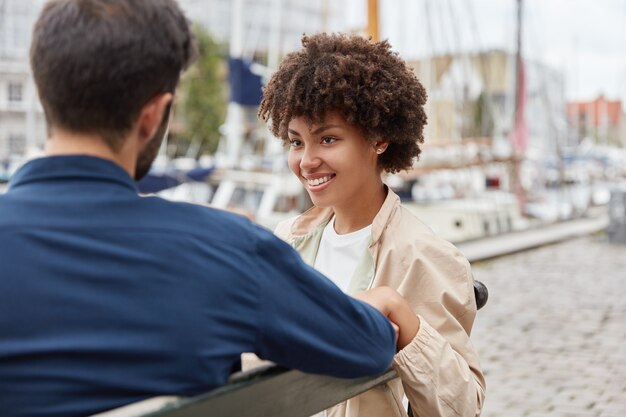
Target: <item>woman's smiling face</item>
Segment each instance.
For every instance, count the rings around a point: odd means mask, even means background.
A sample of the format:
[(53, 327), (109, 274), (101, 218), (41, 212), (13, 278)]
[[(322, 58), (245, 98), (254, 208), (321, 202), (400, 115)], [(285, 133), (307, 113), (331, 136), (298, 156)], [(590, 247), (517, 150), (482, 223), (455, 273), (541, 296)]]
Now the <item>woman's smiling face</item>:
[(347, 207), (356, 202), (360, 193), (367, 193), (368, 187), (381, 187), (380, 172), (377, 166), (377, 154), (374, 145), (365, 138), (358, 126), (348, 123), (340, 112), (329, 112), (320, 123), (311, 123), (304, 117), (298, 117), (291, 120), (288, 127), (289, 143), (288, 163), (291, 170), (302, 182), (309, 194), (313, 203), (319, 207)]

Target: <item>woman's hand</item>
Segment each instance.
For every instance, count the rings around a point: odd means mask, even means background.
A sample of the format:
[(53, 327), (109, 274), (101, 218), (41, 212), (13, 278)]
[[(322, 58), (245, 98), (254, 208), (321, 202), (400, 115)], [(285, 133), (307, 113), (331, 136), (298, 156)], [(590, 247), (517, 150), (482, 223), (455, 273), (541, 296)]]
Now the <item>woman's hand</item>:
[(400, 350), (413, 340), (420, 326), (419, 318), (415, 314), (407, 302), (397, 291), (390, 287), (378, 287), (355, 294), (354, 297), (371, 305), (383, 314), (395, 325), (394, 329), (397, 335), (397, 349)]

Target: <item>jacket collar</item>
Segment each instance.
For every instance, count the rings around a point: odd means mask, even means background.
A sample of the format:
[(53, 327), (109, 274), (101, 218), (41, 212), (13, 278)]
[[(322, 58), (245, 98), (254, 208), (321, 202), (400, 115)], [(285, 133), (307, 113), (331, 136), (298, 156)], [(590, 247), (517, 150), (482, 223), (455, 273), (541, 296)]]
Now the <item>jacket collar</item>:
[(387, 187), (387, 195), (379, 211), (373, 220), (372, 225), (372, 244), (377, 243), (390, 221), (393, 215), (400, 205), (400, 199), (397, 194)]
[[(296, 219), (292, 225), (291, 230), (291, 236), (294, 238), (302, 237), (321, 226), (326, 224), (332, 217), (335, 214), (331, 208), (322, 208), (315, 206), (305, 212)], [(392, 215), (400, 204), (400, 199), (392, 190), (387, 187), (387, 195), (379, 211), (373, 220), (371, 229), (372, 237), (371, 244), (375, 244), (380, 238), (387, 225), (391, 219)]]

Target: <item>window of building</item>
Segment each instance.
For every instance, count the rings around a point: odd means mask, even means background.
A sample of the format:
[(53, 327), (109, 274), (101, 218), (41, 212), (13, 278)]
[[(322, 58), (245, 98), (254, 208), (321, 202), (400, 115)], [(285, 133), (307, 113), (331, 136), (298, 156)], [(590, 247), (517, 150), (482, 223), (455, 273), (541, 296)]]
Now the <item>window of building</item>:
[(22, 83), (9, 83), (8, 86), (8, 96), (9, 102), (21, 102), (23, 99)]

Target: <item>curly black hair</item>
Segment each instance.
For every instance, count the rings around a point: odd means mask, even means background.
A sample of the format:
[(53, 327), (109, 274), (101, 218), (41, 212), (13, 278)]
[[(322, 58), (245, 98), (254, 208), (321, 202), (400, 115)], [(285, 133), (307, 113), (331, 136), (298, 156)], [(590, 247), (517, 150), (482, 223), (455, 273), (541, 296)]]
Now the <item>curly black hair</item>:
[(423, 106), (426, 102), (427, 94), (415, 75), (397, 53), (391, 51), (388, 41), (374, 42), (359, 36), (320, 33), (316, 35), (302, 37), (303, 48), (287, 55), (263, 91), (264, 95), (258, 114), (259, 118), (270, 123), (270, 131), (285, 142), (288, 142), (287, 127), (292, 118), (304, 116), (314, 122), (320, 122), (330, 111), (339, 111), (347, 121), (360, 127), (370, 142), (381, 140), (388, 142), (388, 148), (379, 158), (379, 166), (385, 171), (392, 173), (410, 168), (421, 152), (419, 144), (423, 143), (423, 129), (427, 119)]

